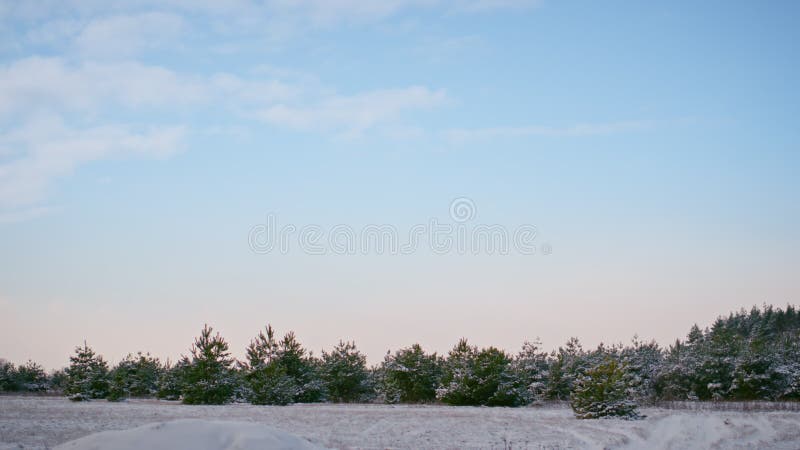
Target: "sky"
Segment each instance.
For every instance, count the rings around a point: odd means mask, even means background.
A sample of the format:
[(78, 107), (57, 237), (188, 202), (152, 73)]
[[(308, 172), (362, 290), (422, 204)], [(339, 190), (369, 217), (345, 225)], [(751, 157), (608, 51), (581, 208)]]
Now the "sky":
[[(462, 336), (481, 346), (494, 345), (515, 353), (525, 340), (541, 339), (544, 349), (554, 349), (575, 335), (588, 347), (640, 337), (666, 345), (685, 335), (694, 322), (707, 327), (717, 316), (754, 305), (798, 303), (800, 296), (800, 88), (800, 2), (619, 2), (508, 0), (273, 0), (1, 1), (0, 6), (0, 357), (19, 363), (32, 359), (51, 369), (66, 365), (71, 351), (85, 340), (111, 362), (140, 350), (174, 360), (187, 351), (205, 322), (220, 332), (240, 358), (247, 343), (269, 322), (281, 333), (291, 330), (316, 354), (342, 340), (353, 340), (374, 364), (387, 352), (418, 342), (429, 351), (446, 352)], [(488, 232), (507, 237), (507, 247), (448, 248), (431, 245), (434, 225), (471, 244)], [(377, 229), (388, 244), (382, 248), (364, 238)], [(404, 250), (392, 252), (392, 235)]]

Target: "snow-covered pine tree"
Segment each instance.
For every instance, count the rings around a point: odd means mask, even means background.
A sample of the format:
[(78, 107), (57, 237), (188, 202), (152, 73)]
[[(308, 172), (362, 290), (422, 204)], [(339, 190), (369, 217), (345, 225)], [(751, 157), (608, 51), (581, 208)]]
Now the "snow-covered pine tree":
[(629, 385), (626, 381), (625, 369), (614, 359), (610, 359), (606, 362), (589, 369), (575, 381), (570, 398), (570, 403), (576, 417), (580, 419), (594, 419), (604, 417), (618, 417), (630, 419), (639, 417), (636, 402), (629, 397)]
[(568, 400), (574, 383), (577, 378), (582, 375), (586, 364), (585, 360), (586, 354), (577, 338), (573, 337), (568, 340), (564, 347), (559, 347), (558, 351), (552, 352), (547, 385), (547, 398), (555, 400)]
[(187, 366), (185, 361), (182, 360), (173, 366), (168, 359), (160, 368), (158, 378), (156, 384), (156, 397), (165, 400), (179, 400), (183, 389), (184, 372)]
[(315, 357), (312, 352), (307, 352), (295, 336), (294, 332), (290, 331), (284, 335), (283, 339), (279, 343), (278, 360), (280, 364), (285, 370), (287, 375), (293, 379), (299, 389), (295, 401), (302, 403), (318, 402), (324, 400), (324, 383), (319, 375), (320, 365), (319, 359)]
[(230, 356), (228, 343), (218, 334), (212, 335), (213, 329), (205, 324), (200, 336), (196, 338), (189, 355), (182, 358), (183, 367), (181, 371), (182, 379), (182, 394), (183, 402), (187, 404), (223, 404), (229, 402), (233, 395), (235, 386), (235, 378), (233, 374), (233, 365), (234, 361)]
[(355, 343), (340, 341), (330, 353), (323, 351), (321, 357), (320, 375), (325, 384), (326, 391), (329, 399), (335, 402), (355, 402), (363, 400), (367, 397), (370, 390), (366, 365), (366, 356), (357, 350)]
[[(462, 338), (454, 348), (448, 353), (448, 357), (442, 364), (442, 373), (441, 384), (437, 391), (437, 397), (446, 403), (454, 405), (476, 405), (513, 406), (517, 401), (513, 390), (509, 392), (506, 385), (511, 383), (509, 369), (510, 358), (502, 351), (493, 347), (481, 349), (469, 345), (466, 339)], [(498, 390), (502, 384), (504, 389)]]
[(9, 392), (17, 390), (15, 379), (16, 371), (14, 365), (10, 362), (4, 359), (0, 359), (0, 392)]
[(50, 386), (48, 378), (42, 366), (30, 360), (27, 363), (17, 368), (15, 377), (18, 388), (23, 391), (32, 392), (42, 392), (48, 390)]
[(655, 397), (655, 384), (657, 375), (663, 359), (663, 354), (661, 348), (655, 341), (645, 342), (641, 341), (637, 335), (632, 340), (631, 346), (623, 348), (620, 355), (620, 360), (625, 367), (629, 378), (633, 396), (638, 402), (643, 402), (652, 401)]
[(475, 380), (473, 373), (474, 361), (478, 352), (478, 348), (469, 345), (467, 339), (462, 338), (448, 354), (446, 358), (442, 363), (442, 374), (439, 388), (436, 391), (437, 398), (445, 403), (453, 405), (472, 405), (476, 404), (472, 390), (474, 386)]
[(541, 343), (538, 339), (532, 342), (526, 341), (521, 350), (512, 361), (498, 389), (505, 396), (514, 399), (513, 404), (518, 405), (538, 404), (545, 400), (549, 375), (549, 362), (548, 353), (541, 350)]
[(384, 401), (388, 403), (415, 403), (430, 402), (436, 399), (436, 390), (439, 384), (440, 372), (440, 360), (436, 354), (426, 354), (419, 344), (415, 344), (408, 348), (398, 350), (393, 354), (388, 352), (381, 366), (382, 373), (381, 378), (383, 383), (379, 390)]
[(108, 372), (108, 367), (102, 356), (96, 355), (94, 351), (84, 342), (83, 347), (76, 347), (74, 355), (70, 357), (70, 366), (66, 369), (68, 380), (64, 392), (71, 400), (76, 401), (105, 398), (108, 394), (109, 385)]
[(150, 397), (155, 395), (158, 389), (158, 381), (161, 370), (161, 364), (158, 358), (152, 357), (149, 353), (145, 354), (139, 351), (136, 355), (128, 354), (117, 366), (112, 369), (110, 376), (111, 380), (108, 400), (114, 401), (129, 397), (140, 398)]
[(319, 362), (310, 354), (307, 355), (305, 350), (297, 340), (293, 332), (289, 332), (279, 342), (275, 337), (274, 330), (269, 324), (246, 348), (247, 363), (242, 370), (244, 379), (248, 386), (248, 399), (255, 404), (274, 404), (283, 405), (296, 402), (313, 402), (322, 400), (324, 385), (318, 373)]
[(264, 332), (260, 333), (246, 348), (247, 364), (243, 369), (245, 381), (248, 385), (248, 400), (254, 404), (269, 404), (284, 405), (294, 402), (300, 389), (279, 362), (279, 344), (275, 337), (274, 329), (268, 324)]

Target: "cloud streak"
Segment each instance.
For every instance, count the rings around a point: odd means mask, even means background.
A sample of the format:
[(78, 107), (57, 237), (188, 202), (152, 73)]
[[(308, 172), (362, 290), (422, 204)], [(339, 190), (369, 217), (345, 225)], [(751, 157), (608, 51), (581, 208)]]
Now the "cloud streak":
[(605, 135), (645, 130), (653, 127), (657, 122), (645, 120), (626, 121), (599, 123), (586, 123), (559, 127), (538, 125), (518, 126), (519, 127), (505, 126), (481, 128), (453, 128), (443, 132), (444, 137), (451, 142), (466, 142), (499, 138), (538, 137), (575, 137)]

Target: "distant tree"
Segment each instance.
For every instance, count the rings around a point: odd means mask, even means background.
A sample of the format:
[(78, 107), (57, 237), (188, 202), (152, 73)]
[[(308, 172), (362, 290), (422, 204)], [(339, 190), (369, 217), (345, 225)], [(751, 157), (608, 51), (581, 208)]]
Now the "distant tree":
[(187, 367), (187, 363), (181, 359), (177, 364), (173, 365), (168, 361), (161, 366), (156, 384), (156, 398), (166, 400), (179, 400), (183, 390), (183, 385), (184, 373)]
[(585, 371), (585, 373), (577, 379), (570, 397), (571, 406), (577, 418), (582, 419), (594, 419), (604, 417), (638, 418), (636, 402), (630, 398), (629, 391), (630, 386), (626, 381), (626, 374), (624, 369), (615, 359), (609, 359), (608, 361)]
[(27, 363), (17, 368), (15, 376), (16, 384), (19, 390), (30, 392), (43, 392), (49, 389), (50, 385), (47, 375), (41, 365), (29, 360)]
[(15, 378), (16, 370), (14, 364), (4, 359), (0, 359), (0, 392), (7, 392), (16, 391), (17, 387)]
[(118, 400), (129, 397), (142, 398), (154, 396), (157, 392), (158, 388), (158, 381), (161, 370), (161, 365), (158, 358), (152, 357), (149, 353), (145, 354), (139, 352), (135, 355), (129, 354), (111, 371), (110, 380), (109, 400)]
[(547, 398), (555, 400), (567, 400), (573, 388), (573, 384), (578, 377), (582, 376), (586, 363), (586, 354), (577, 338), (573, 337), (568, 340), (564, 347), (560, 347), (557, 351), (552, 352), (551, 357), (551, 363), (548, 371), (547, 392)]
[(103, 360), (102, 356), (96, 355), (94, 351), (84, 342), (83, 347), (76, 347), (74, 355), (70, 357), (70, 366), (66, 371), (68, 379), (64, 392), (71, 400), (76, 401), (105, 398), (108, 394), (109, 387), (108, 370), (107, 363)]
[(639, 340), (638, 336), (634, 336), (631, 346), (623, 348), (620, 353), (619, 359), (626, 368), (634, 398), (640, 402), (654, 400), (656, 393), (655, 385), (659, 369), (662, 363), (663, 355), (661, 348), (655, 341), (645, 342)]
[(48, 378), (48, 382), (50, 391), (55, 392), (63, 393), (66, 389), (68, 385), (69, 378), (66, 369), (58, 369), (51, 372)]
[(501, 382), (498, 387), (497, 398), (504, 398), (503, 403), (510, 406), (517, 406), (540, 403), (546, 398), (550, 362), (547, 352), (541, 350), (541, 343), (537, 340), (533, 342), (525, 342), (521, 350), (513, 359), (507, 369), (501, 377)]
[(292, 332), (287, 333), (282, 340), (277, 340), (273, 329), (269, 324), (246, 348), (247, 362), (242, 369), (244, 379), (248, 386), (248, 397), (252, 404), (272, 404), (283, 405), (296, 402), (308, 402), (321, 401), (323, 394), (322, 381), (317, 374), (318, 364), (313, 355), (307, 354)]
[(381, 376), (382, 380), (381, 393), (385, 401), (389, 403), (413, 403), (430, 402), (436, 400), (436, 390), (439, 384), (440, 372), (440, 361), (436, 354), (426, 354), (419, 344), (415, 344), (408, 348), (399, 350), (392, 354), (388, 352), (381, 367), (382, 372)]
[(340, 341), (330, 353), (322, 352), (321, 359), (320, 373), (330, 400), (337, 402), (355, 402), (363, 400), (370, 390), (366, 365), (366, 356), (358, 351), (354, 343)]
[(200, 336), (196, 338), (189, 355), (183, 357), (181, 374), (182, 396), (183, 402), (187, 404), (223, 404), (229, 402), (234, 393), (235, 383), (233, 372), (233, 365), (234, 361), (230, 356), (228, 343), (218, 334), (212, 335), (213, 329), (205, 324)]

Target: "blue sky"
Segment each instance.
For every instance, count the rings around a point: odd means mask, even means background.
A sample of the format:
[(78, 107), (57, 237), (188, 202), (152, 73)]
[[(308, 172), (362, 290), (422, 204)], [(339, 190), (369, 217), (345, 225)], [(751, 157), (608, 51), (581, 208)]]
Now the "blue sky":
[[(86, 339), (112, 361), (138, 349), (173, 358), (182, 353), (205, 321), (218, 328), (239, 351), (269, 321), (280, 331), (292, 329), (314, 350), (351, 338), (376, 362), (386, 350), (419, 341), (432, 350), (445, 351), (462, 336), (515, 351), (525, 339), (541, 338), (549, 349), (576, 335), (588, 345), (628, 340), (635, 333), (667, 344), (696, 321), (706, 325), (717, 315), (754, 304), (798, 302), (800, 151), (799, 30), (800, 6), (795, 2), (564, 2), (513, 0), (263, 1), (207, 2), (167, 1), (107, 2), (89, 1), (0, 2), (0, 341), (0, 356), (20, 362), (30, 357), (54, 368), (65, 363), (71, 348)], [(469, 197), (478, 210), (473, 224), (536, 225), (538, 247), (552, 248), (552, 254), (512, 255), (360, 255), (254, 254), (248, 246), (248, 232), (272, 213), (282, 225), (390, 224), (403, 231), (432, 217), (447, 219), (451, 200)]]

